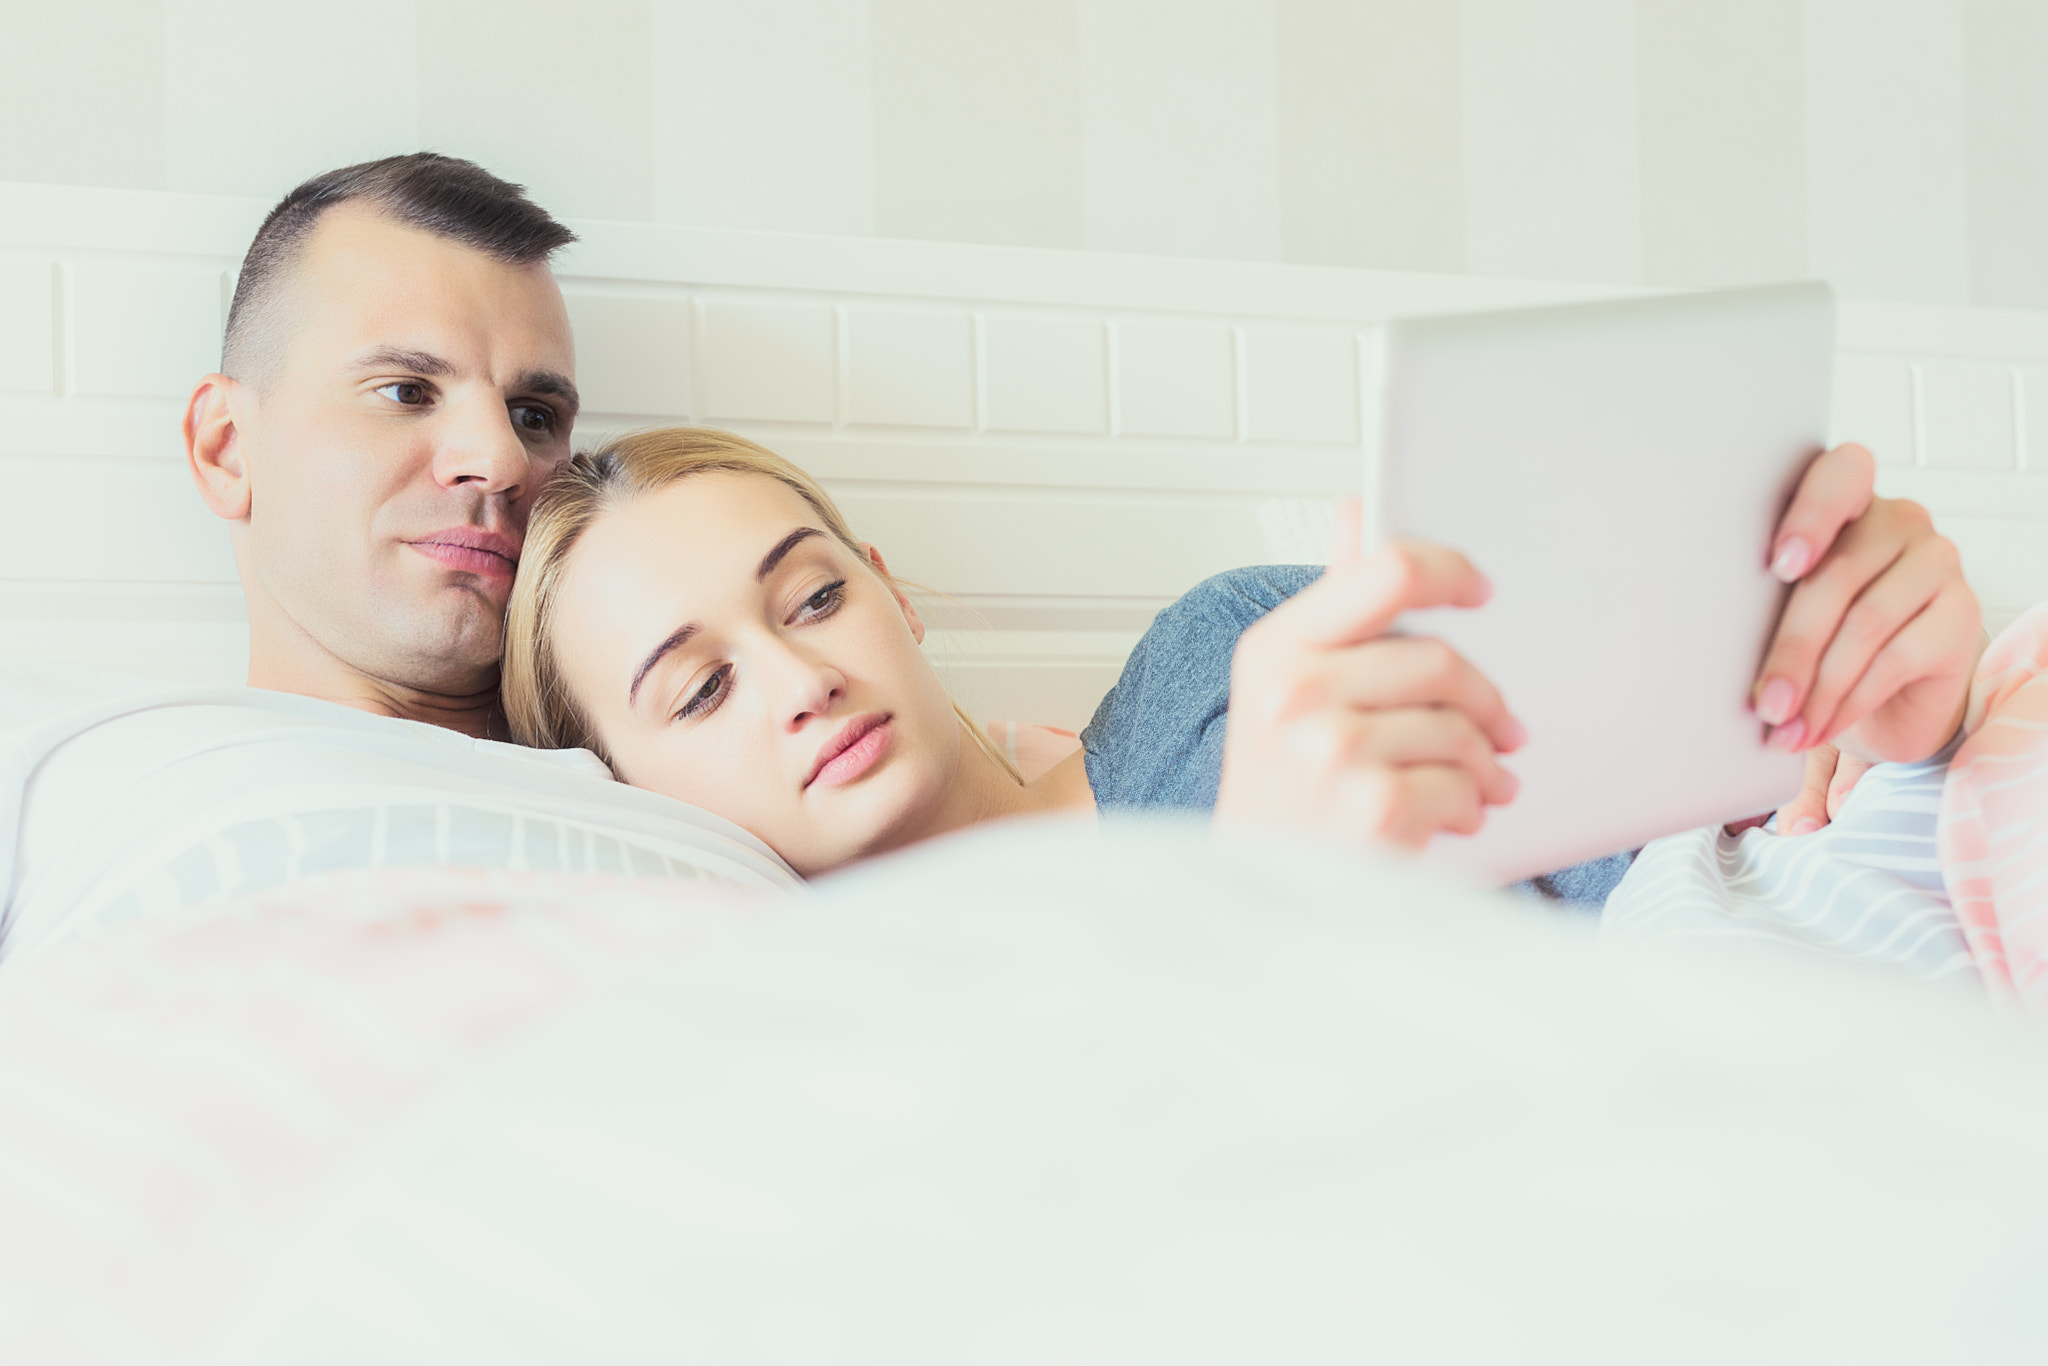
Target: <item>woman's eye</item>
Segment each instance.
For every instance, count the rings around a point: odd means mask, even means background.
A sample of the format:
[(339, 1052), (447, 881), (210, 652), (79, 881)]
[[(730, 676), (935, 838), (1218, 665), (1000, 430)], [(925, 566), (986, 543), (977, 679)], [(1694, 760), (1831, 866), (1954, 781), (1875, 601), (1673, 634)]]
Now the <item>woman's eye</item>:
[(511, 411), (514, 423), (526, 431), (539, 434), (551, 432), (556, 424), (556, 416), (552, 409), (539, 405), (515, 405)]
[(699, 689), (694, 692), (677, 713), (678, 720), (698, 714), (716, 703), (724, 689), (730, 668), (720, 668), (713, 673)]
[(803, 601), (801, 615), (807, 615), (814, 618), (828, 614), (838, 606), (843, 596), (846, 581), (840, 580), (823, 587)]
[(392, 402), (405, 406), (421, 406), (427, 401), (428, 395), (427, 386), (417, 382), (393, 382), (379, 387), (373, 392), (388, 397)]

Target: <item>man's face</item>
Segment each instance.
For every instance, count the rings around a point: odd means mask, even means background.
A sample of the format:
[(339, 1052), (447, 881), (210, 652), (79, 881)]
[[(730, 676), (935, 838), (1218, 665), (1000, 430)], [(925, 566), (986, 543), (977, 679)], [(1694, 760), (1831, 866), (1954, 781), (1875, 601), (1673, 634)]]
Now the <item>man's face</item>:
[(239, 397), (236, 426), (252, 499), (237, 541), (254, 629), (292, 632), (350, 669), (384, 682), (437, 694), (466, 695), (493, 687), (502, 650), (503, 615), (532, 496), (567, 458), (575, 408), (571, 331), (560, 292), (545, 264), (511, 265), (349, 203), (322, 216), (282, 292), (281, 353)]

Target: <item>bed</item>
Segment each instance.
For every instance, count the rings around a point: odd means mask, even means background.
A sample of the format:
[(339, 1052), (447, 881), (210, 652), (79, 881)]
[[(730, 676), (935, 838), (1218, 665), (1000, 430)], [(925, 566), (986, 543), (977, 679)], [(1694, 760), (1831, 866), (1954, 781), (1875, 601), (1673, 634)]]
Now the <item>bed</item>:
[[(2038, 1356), (2048, 1182), (2034, 1156), (2048, 1116), (2042, 1049), (1967, 990), (1931, 989), (1805, 959), (1767, 963), (1594, 950), (1584, 924), (1446, 885), (1404, 866), (1293, 846), (1220, 844), (1183, 825), (1099, 829), (1051, 821), (944, 842), (794, 892), (648, 874), (632, 857), (512, 873), (419, 866), (200, 886), (183, 913), (110, 922), (0, 973), (0, 1354), (17, 1361), (714, 1360), (748, 1361), (2019, 1360)], [(904, 575), (933, 589), (934, 654), (979, 714), (1077, 726), (1156, 607), (1220, 567), (1319, 558), (1362, 464), (1359, 329), (1386, 315), (1578, 298), (1584, 286), (579, 222), (583, 240), (563, 263), (587, 401), (579, 436), (674, 420), (731, 426), (815, 469)], [(0, 184), (0, 729), (142, 683), (206, 692), (240, 680), (247, 636), (225, 535), (191, 497), (175, 427), (190, 380), (213, 366), (233, 262), (265, 205), (200, 196)], [(1845, 303), (1835, 425), (1880, 453), (1884, 491), (1924, 500), (1961, 547), (1994, 628), (2048, 593), (2047, 482), (2026, 396), (2048, 394), (2048, 317)]]

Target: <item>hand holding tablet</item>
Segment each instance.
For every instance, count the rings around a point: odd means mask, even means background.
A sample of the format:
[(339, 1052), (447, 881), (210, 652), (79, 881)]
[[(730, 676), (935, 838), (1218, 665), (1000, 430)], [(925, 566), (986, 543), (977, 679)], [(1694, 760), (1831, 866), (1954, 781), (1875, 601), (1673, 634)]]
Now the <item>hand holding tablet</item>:
[(1358, 557), (1355, 506), (1351, 526), (1339, 528), (1339, 553), (1324, 576), (1245, 631), (1233, 657), (1230, 710), (1215, 818), (1222, 823), (1278, 824), (1321, 832), (1348, 842), (1385, 841), (1419, 848), (1441, 829), (1472, 835), (1482, 827), (1484, 807), (1508, 803), (1521, 784), (1495, 757), (1518, 748), (1526, 735), (1488, 679), (1441, 641), (1387, 634), (1400, 613), (1432, 607), (1479, 607), (1493, 590), (1463, 554), (1427, 544), (1389, 546), (1367, 560)]
[(1366, 486), (1380, 551), (1360, 561), (1340, 557), (1327, 576), (1246, 634), (1237, 658), (1219, 818), (1279, 818), (1351, 838), (1430, 843), (1432, 859), (1505, 883), (1687, 828), (1767, 811), (1800, 792), (1801, 751), (1831, 739), (1866, 757), (1926, 758), (1955, 730), (1980, 640), (1976, 607), (1949, 546), (1915, 505), (1875, 500), (1869, 453), (1848, 446), (1820, 455), (1832, 361), (1832, 302), (1823, 286), (1798, 286), (1388, 324), (1369, 367), (1378, 420)]
[(1982, 642), (1981, 613), (1952, 543), (1936, 533), (1926, 510), (1908, 501), (1874, 499), (1874, 460), (1865, 448), (1848, 444), (1825, 453), (1809, 468), (1773, 542), (1772, 572), (1787, 583), (1796, 582), (1758, 676), (1753, 702), (1759, 718), (1773, 727), (1769, 743), (1791, 751), (1834, 743), (1858, 760), (1918, 761), (1938, 751), (1957, 730)]

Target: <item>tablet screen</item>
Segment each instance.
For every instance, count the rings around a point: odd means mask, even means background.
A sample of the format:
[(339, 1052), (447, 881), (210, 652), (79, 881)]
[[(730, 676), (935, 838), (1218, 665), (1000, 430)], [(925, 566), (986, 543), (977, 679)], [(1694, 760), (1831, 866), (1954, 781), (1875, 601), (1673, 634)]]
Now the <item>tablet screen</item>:
[(1477, 611), (1438, 610), (1404, 615), (1397, 629), (1444, 638), (1496, 683), (1531, 737), (1507, 762), (1523, 785), (1475, 837), (1438, 836), (1426, 857), (1493, 882), (1511, 881), (1639, 845), (1663, 834), (1769, 811), (1798, 792), (1804, 760), (1768, 749), (1747, 697), (1786, 591), (1767, 569), (1769, 540), (1802, 472), (1826, 438), (1832, 369), (1833, 297), (1814, 283), (1390, 323), (1378, 330), (1369, 360), (1367, 539), (1423, 539), (1460, 549), (1494, 582), (1494, 599)]

